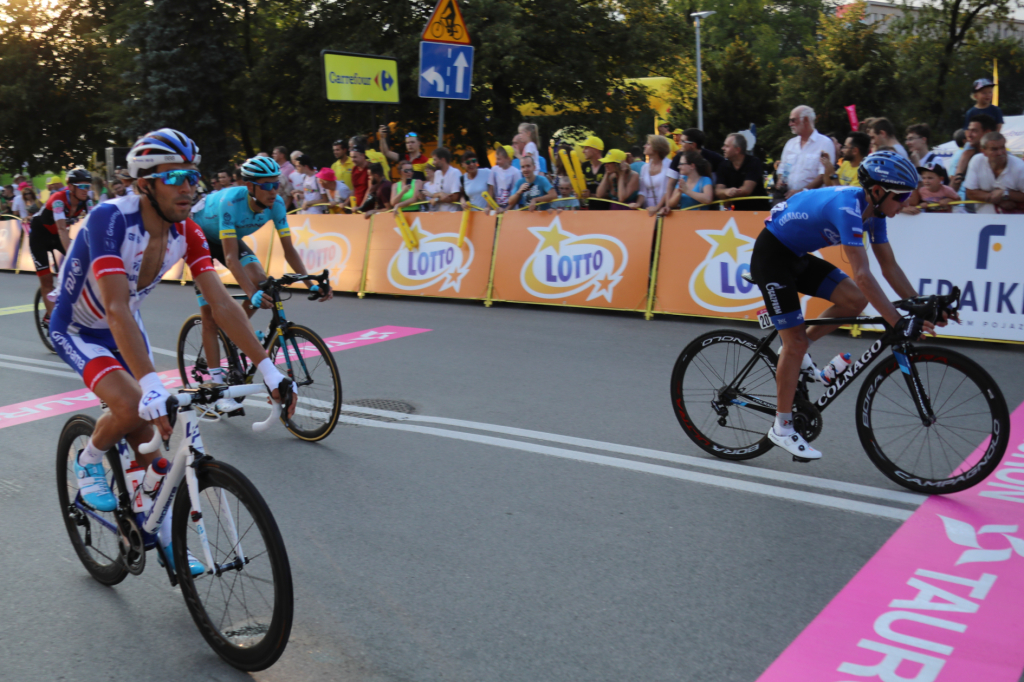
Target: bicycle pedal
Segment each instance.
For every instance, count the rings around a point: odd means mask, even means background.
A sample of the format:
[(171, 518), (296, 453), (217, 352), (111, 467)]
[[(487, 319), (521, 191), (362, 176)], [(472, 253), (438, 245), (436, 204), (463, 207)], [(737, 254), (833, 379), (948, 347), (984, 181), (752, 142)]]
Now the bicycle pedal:
[(794, 455), (793, 456), (793, 461), (797, 462), (806, 463), (813, 461), (812, 459), (804, 458)]

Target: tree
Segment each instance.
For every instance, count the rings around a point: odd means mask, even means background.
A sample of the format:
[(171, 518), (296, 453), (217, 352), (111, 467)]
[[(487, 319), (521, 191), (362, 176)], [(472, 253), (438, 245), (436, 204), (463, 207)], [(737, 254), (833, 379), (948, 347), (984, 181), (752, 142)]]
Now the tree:
[(764, 144), (762, 132), (775, 117), (775, 102), (778, 92), (776, 71), (770, 65), (763, 67), (761, 61), (750, 51), (750, 46), (737, 37), (724, 51), (714, 53), (714, 57), (708, 61), (706, 82), (704, 86), (705, 132), (715, 144), (721, 143), (728, 134), (748, 129), (751, 123), (757, 124), (759, 132), (759, 144)]

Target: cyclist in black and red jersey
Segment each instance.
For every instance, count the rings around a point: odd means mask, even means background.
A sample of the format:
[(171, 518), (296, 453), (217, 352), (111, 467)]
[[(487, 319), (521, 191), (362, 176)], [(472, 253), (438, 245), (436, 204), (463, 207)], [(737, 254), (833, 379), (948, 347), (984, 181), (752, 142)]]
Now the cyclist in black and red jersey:
[(71, 243), (70, 228), (77, 218), (88, 211), (90, 204), (88, 197), (91, 187), (92, 175), (84, 169), (76, 169), (67, 174), (67, 187), (51, 194), (42, 211), (35, 215), (31, 221), (29, 239), (30, 250), (42, 292), (47, 318), (53, 309), (54, 305), (47, 296), (53, 289), (53, 276), (50, 268), (49, 255), (53, 250), (65, 255)]

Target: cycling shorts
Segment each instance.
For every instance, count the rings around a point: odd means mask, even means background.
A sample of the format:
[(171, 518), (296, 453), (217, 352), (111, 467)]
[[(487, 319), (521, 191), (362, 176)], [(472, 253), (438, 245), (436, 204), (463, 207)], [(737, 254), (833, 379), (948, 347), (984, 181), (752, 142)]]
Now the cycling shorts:
[[(243, 267), (251, 263), (259, 263), (259, 260), (245, 242), (240, 239), (235, 239), (238, 245), (240, 262)], [(226, 265), (222, 242), (219, 240), (214, 240), (207, 237), (211, 257), (222, 264)], [(198, 305), (202, 307), (208, 304), (202, 295), (197, 285), (194, 285)]]
[[(92, 391), (101, 379), (111, 372), (119, 370), (127, 371), (131, 376), (131, 371), (118, 350), (112, 332), (108, 329), (87, 329), (74, 324), (64, 324), (55, 316), (51, 319), (50, 330), (50, 340), (58, 356), (79, 373), (87, 387)], [(136, 313), (135, 318), (152, 361), (152, 355), (148, 338), (140, 315)]]
[(30, 253), (37, 273), (49, 272), (51, 267), (49, 255), (53, 250), (63, 254), (67, 254), (58, 234), (49, 232), (38, 217), (32, 220), (29, 236)]
[(768, 230), (764, 228), (756, 240), (751, 259), (751, 275), (761, 290), (768, 312), (776, 329), (787, 329), (805, 323), (799, 297), (800, 293), (828, 300), (840, 282), (848, 277), (845, 273), (826, 261), (811, 254), (797, 255)]

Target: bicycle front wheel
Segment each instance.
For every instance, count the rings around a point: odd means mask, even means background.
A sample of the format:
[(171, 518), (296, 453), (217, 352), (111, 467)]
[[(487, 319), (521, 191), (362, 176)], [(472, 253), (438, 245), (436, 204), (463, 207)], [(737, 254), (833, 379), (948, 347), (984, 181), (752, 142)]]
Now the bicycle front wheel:
[(45, 347), (52, 353), (56, 353), (48, 335), (49, 329), (49, 325), (48, 321), (44, 322), (46, 314), (46, 309), (40, 287), (35, 294), (33, 312), (37, 331)]
[(285, 422), (289, 431), (299, 438), (308, 441), (319, 441), (328, 436), (336, 426), (340, 413), (342, 401), (342, 387), (339, 373), (331, 351), (323, 340), (311, 329), (298, 325), (292, 325), (285, 330), (284, 335), (276, 335), (268, 350), (268, 355), (280, 371), (294, 380), (298, 387), (298, 404), (294, 416)]
[[(776, 392), (775, 371), (778, 360), (776, 354), (766, 347), (758, 354), (757, 349), (760, 341), (752, 335), (732, 330), (717, 330), (697, 338), (684, 349), (675, 363), (670, 386), (673, 409), (685, 433), (704, 451), (721, 458), (731, 460), (745, 460), (759, 456), (774, 447), (766, 436), (774, 421)], [(753, 359), (753, 366), (735, 389), (735, 400), (722, 392)], [(749, 403), (755, 399), (771, 409), (772, 415), (759, 412), (740, 403)]]
[[(90, 416), (76, 415), (67, 422), (59, 438), (56, 462), (57, 490), (61, 513), (72, 545), (81, 562), (94, 579), (107, 586), (117, 585), (127, 577), (128, 571), (121, 557), (118, 545), (117, 521), (113, 512), (98, 512), (85, 505), (79, 498), (78, 485), (74, 470), (74, 463), (79, 451), (85, 448), (95, 427), (95, 422)], [(115, 497), (119, 497), (119, 487), (109, 465), (105, 465), (109, 483)]]
[(908, 358), (919, 375), (936, 419), (930, 427), (923, 424), (913, 396), (894, 356), (868, 374), (859, 394), (856, 409), (858, 434), (865, 450), (876, 467), (891, 480), (915, 492), (930, 494), (946, 494), (961, 491), (979, 483), (997, 467), (1006, 450), (1009, 434), (1009, 416), (1004, 397), (991, 376), (976, 363), (960, 353), (940, 348), (913, 349)]
[[(184, 388), (193, 388), (210, 380), (209, 368), (206, 351), (203, 342), (203, 331), (201, 314), (194, 314), (187, 319), (180, 330), (177, 345), (177, 359), (180, 377)], [(220, 366), (228, 367), (229, 350), (230, 346), (223, 330), (218, 330), (218, 342), (220, 349)]]
[(174, 502), (172, 528), (174, 559), (180, 586), (187, 606), (200, 632), (216, 653), (233, 666), (244, 671), (262, 671), (277, 662), (287, 645), (293, 620), (294, 599), (289, 561), (278, 527), (266, 503), (253, 484), (237, 469), (219, 461), (205, 461), (196, 467), (202, 520), (215, 566), (206, 566), (206, 573), (193, 577), (188, 564), (188, 552), (201, 561), (206, 561), (187, 486), (182, 487)]

